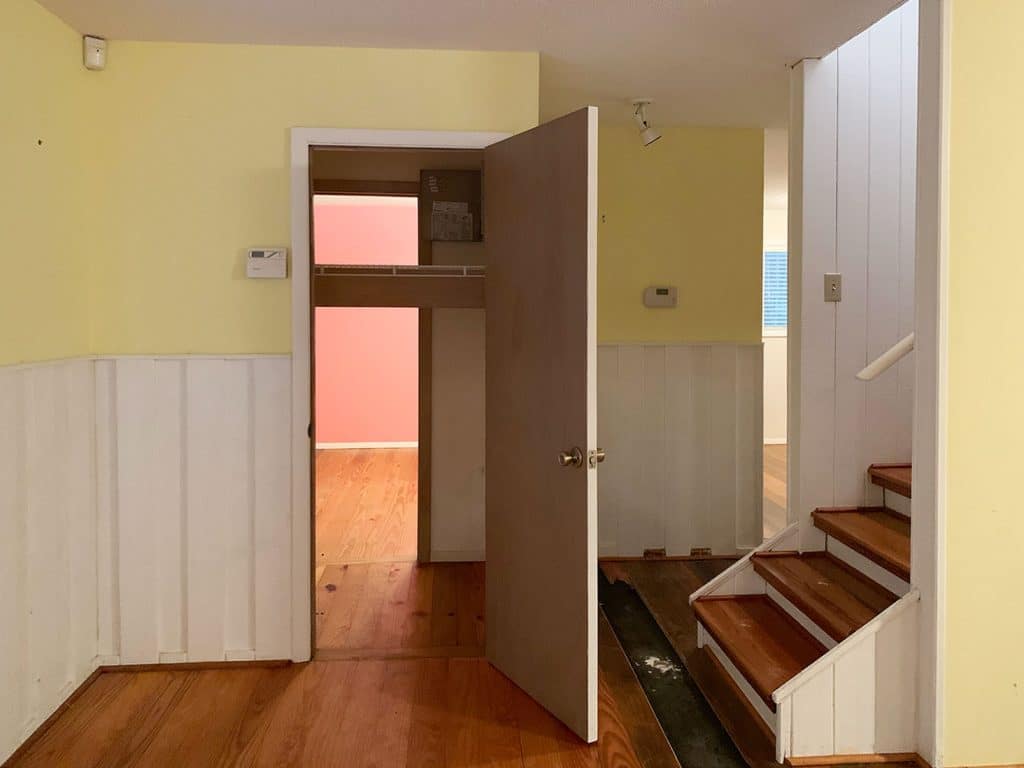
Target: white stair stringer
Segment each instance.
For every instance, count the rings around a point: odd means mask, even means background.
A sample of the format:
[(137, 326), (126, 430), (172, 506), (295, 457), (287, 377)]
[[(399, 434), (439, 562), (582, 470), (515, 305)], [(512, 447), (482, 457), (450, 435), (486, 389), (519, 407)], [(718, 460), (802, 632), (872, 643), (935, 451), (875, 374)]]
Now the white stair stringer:
[(916, 725), (917, 658), (920, 593), (913, 589), (895, 603), (776, 690), (772, 696), (775, 705), (776, 760), (782, 764), (787, 758), (906, 753), (916, 752)]
[(752, 559), (754, 555), (761, 552), (798, 550), (799, 546), (799, 523), (793, 523), (774, 536), (749, 552), (734, 564), (690, 595), (689, 602), (691, 606), (700, 597), (720, 595), (732, 595), (761, 594), (765, 592), (765, 585), (763, 579), (755, 573)]

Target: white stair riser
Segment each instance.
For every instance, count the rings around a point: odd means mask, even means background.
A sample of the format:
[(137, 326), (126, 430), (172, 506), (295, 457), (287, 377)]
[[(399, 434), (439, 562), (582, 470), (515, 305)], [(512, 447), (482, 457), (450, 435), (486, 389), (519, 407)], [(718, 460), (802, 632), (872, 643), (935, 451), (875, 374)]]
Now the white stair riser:
[(898, 493), (890, 490), (884, 490), (883, 497), (885, 506), (907, 517), (911, 517), (911, 499)]
[(777, 733), (777, 717), (754, 690), (746, 679), (700, 622), (698, 622), (698, 647), (705, 648), (713, 654), (736, 684), (761, 718), (773, 733)]
[(838, 643), (829, 635), (813, 620), (770, 584), (766, 584), (766, 593), (768, 597), (828, 649), (835, 647)]
[(826, 546), (828, 552), (895, 594), (899, 597), (906, 595), (910, 590), (910, 584), (868, 558), (862, 555), (832, 536), (828, 536)]

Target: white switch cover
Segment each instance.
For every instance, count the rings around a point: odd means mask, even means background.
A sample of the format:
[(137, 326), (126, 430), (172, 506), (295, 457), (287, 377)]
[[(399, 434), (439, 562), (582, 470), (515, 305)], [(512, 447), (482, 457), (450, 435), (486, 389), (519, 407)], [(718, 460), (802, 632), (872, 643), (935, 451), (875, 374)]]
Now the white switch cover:
[(265, 278), (282, 279), (287, 277), (287, 248), (255, 248), (248, 251), (246, 268), (247, 278)]

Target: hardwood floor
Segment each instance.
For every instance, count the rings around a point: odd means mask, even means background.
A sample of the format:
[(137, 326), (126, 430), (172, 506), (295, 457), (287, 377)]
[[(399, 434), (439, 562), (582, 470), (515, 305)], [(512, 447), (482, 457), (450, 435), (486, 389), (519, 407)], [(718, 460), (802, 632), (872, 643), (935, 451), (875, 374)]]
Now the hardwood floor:
[(493, 766), (513, 768), (679, 768), (620, 648), (602, 617), (600, 637), (599, 742), (587, 746), (483, 659), (452, 658), (319, 661), (282, 667), (181, 671), (111, 672), (101, 674), (27, 751), (10, 762), (10, 768), (48, 767), (89, 768), (120, 766), (244, 766), (370, 768), (463, 768)]
[(482, 656), (484, 644), (484, 563), (446, 563), (423, 565), (413, 562), (369, 563), (325, 566), (317, 584), (316, 597), (317, 659), (435, 656)]
[(764, 538), (770, 538), (782, 530), (786, 524), (787, 488), (787, 445), (764, 445), (763, 474), (763, 520)]
[[(772, 735), (735, 684), (711, 654), (697, 648), (697, 632), (694, 612), (687, 603), (687, 596), (731, 564), (729, 560), (691, 561), (641, 561), (602, 562), (601, 567), (608, 580), (626, 580), (637, 592), (686, 666), (687, 670), (735, 743), (747, 764), (753, 768), (776, 768)], [(842, 764), (827, 762), (832, 768), (859, 768), (862, 764)], [(895, 768), (916, 768), (918, 763), (912, 762), (891, 764)]]
[(344, 563), (410, 560), (416, 559), (417, 531), (417, 448), (404, 449), (376, 449), (316, 450), (316, 566)]

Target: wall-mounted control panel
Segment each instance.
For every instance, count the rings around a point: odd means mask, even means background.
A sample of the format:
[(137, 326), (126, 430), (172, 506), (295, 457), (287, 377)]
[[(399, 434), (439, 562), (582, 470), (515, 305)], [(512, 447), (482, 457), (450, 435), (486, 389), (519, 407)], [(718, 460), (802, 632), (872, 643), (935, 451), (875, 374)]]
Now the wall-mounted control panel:
[(674, 286), (649, 286), (644, 291), (643, 299), (645, 307), (652, 308), (673, 308), (677, 306), (677, 288)]
[(255, 248), (247, 250), (246, 273), (248, 278), (266, 278), (283, 279), (287, 277), (287, 256), (288, 250), (284, 248)]

